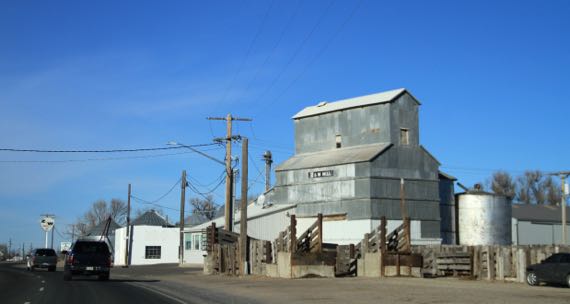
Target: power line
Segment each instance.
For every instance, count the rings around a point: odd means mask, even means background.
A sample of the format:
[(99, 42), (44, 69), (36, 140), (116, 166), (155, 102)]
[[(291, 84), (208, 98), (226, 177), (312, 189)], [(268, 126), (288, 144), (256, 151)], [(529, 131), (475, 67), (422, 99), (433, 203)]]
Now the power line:
[[(169, 147), (141, 148), (127, 149), (118, 149), (96, 150), (58, 150), (36, 149), (28, 149), (6, 148), (0, 148), (0, 151), (7, 152), (24, 152), (47, 153), (109, 153), (132, 152), (155, 151), (166, 150), (181, 149), (185, 147), (181, 146), (171, 146)], [(216, 145), (218, 144), (214, 143), (209, 143), (207, 144), (185, 145), (188, 147), (200, 147)]]
[(308, 69), (317, 61), (319, 57), (323, 55), (338, 35), (344, 28), (353, 17), (362, 4), (363, 0), (360, 0), (355, 6), (351, 12), (347, 17), (340, 25), (338, 29), (335, 32), (311, 60), (302, 70), (295, 79), (293, 79), (285, 89), (273, 99), (269, 102), (265, 103), (265, 107), (275, 102), (281, 98), (284, 94), (292, 88), (297, 81), (301, 79)]
[(272, 49), (268, 54), (261, 65), (257, 69), (254, 74), (254, 76), (248, 84), (245, 91), (248, 92), (251, 87), (255, 81), (258, 77), (260, 72), (265, 65), (269, 62), (269, 59), (273, 57), (277, 49), (284, 37), (287, 30), (291, 25), (300, 9), (303, 2), (302, 0), (299, 0), (296, 7), (294, 11), (291, 15), (288, 21), (283, 28), (280, 34), (278, 39), (274, 45)]
[[(178, 209), (170, 207), (155, 203), (150, 202), (140, 198), (133, 195), (131, 195), (131, 198), (133, 198), (135, 202), (148, 205), (151, 205), (162, 208), (178, 212), (180, 212), (180, 209)], [(184, 213), (188, 213), (190, 212), (186, 212)]]
[(265, 91), (260, 95), (258, 97), (253, 103), (258, 103), (273, 87), (281, 78), (287, 69), (293, 62), (297, 57), (300, 52), (304, 47), (316, 30), (324, 19), (324, 18), (334, 4), (334, 0), (332, 0), (318, 18), (316, 22), (308, 34), (294, 52), (292, 56), (277, 76), (271, 83)]
[(157, 199), (156, 199), (150, 202), (152, 203), (156, 203), (158, 202), (171, 193), (177, 185), (179, 185), (181, 181), (180, 177), (177, 182), (164, 194)]
[[(102, 161), (122, 160), (135, 159), (145, 159), (161, 157), (194, 153), (196, 152), (190, 151), (186, 151), (188, 152), (170, 153), (160, 154), (156, 154), (137, 156), (113, 157), (98, 158), (76, 159), (54, 160), (0, 160), (0, 163), (68, 163), (79, 162)], [(210, 149), (206, 151), (212, 150), (216, 150), (214, 149)]]
[(218, 103), (223, 103), (226, 99), (229, 92), (233, 87), (236, 80), (238, 76), (241, 72), (245, 64), (249, 58), (253, 48), (261, 33), (264, 28), (270, 12), (272, 7), (275, 3), (275, 0), (273, 0), (269, 6), (256, 33), (249, 46), (243, 60), (233, 76), (232, 80), (226, 88), (224, 92), (221, 101)]
[(201, 184), (197, 179), (190, 176), (186, 176), (190, 179), (194, 181), (195, 185), (205, 188), (210, 186), (218, 182), (219, 182), (220, 179), (224, 179), (225, 175), (225, 170), (223, 170), (220, 175), (216, 179), (211, 182), (207, 184)]

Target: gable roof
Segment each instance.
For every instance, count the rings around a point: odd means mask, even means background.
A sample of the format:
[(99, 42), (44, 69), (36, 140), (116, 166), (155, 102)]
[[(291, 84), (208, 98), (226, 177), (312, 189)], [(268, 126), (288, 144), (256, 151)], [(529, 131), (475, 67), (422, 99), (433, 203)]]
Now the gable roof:
[[(525, 221), (544, 222), (548, 222), (561, 223), (561, 207), (559, 206), (544, 205), (528, 204), (512, 204), (512, 217), (521, 220)], [(570, 208), (566, 208), (567, 218), (567, 222), (570, 223)]]
[(419, 101), (414, 97), (404, 88), (397, 89), (368, 95), (346, 99), (333, 102), (322, 102), (314, 106), (310, 106), (305, 108), (292, 117), (294, 119), (299, 119), (312, 116), (353, 108), (355, 108), (377, 104), (392, 102), (406, 92), (420, 105)]
[[(102, 221), (98, 224), (90, 229), (90, 231), (85, 235), (88, 236), (98, 236), (102, 235), (103, 232), (107, 221), (105, 220), (103, 221)], [(118, 224), (112, 219), (111, 218), (111, 222), (109, 226), (108, 233), (110, 234), (115, 233), (113, 232), (117, 229), (122, 227)]]
[[(191, 215), (185, 218), (185, 226), (188, 227), (196, 226), (206, 222), (210, 221), (207, 217), (202, 214), (198, 213), (192, 213)], [(223, 205), (218, 208), (217, 209), (214, 214), (214, 218), (217, 218), (223, 216), (225, 211), (224, 207)]]
[(131, 225), (138, 226), (146, 225), (147, 226), (170, 226), (170, 224), (160, 215), (154, 210), (149, 210), (141, 215), (132, 222), (131, 221)]
[(390, 148), (393, 144), (389, 143), (381, 143), (377, 144), (363, 145), (330, 150), (299, 154), (295, 155), (279, 165), (275, 168), (275, 172), (280, 171), (301, 169), (332, 166), (351, 163), (371, 161), (379, 155)]

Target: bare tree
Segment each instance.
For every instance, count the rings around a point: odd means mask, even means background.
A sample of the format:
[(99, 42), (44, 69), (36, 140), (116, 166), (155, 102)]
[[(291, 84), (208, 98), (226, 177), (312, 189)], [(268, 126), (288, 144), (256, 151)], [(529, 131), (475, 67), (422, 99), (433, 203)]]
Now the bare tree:
[(193, 213), (204, 217), (209, 220), (211, 220), (215, 218), (216, 213), (218, 206), (215, 202), (213, 195), (208, 195), (203, 198), (191, 198), (189, 201)]
[(551, 176), (548, 176), (544, 181), (544, 187), (546, 191), (546, 200), (548, 204), (552, 205), (556, 205), (560, 204), (562, 197), (560, 186), (555, 182)]
[(90, 208), (82, 217), (78, 218), (74, 226), (75, 230), (79, 236), (84, 235), (89, 232), (90, 229), (102, 222), (107, 220), (110, 217), (121, 226), (126, 222), (125, 214), (126, 216), (127, 207), (125, 202), (119, 199), (112, 199), (110, 203), (108, 203), (104, 200), (100, 200), (93, 202)]
[(525, 173), (517, 178), (517, 196), (518, 200), (524, 203), (529, 204), (544, 204), (546, 200), (545, 184), (543, 180), (544, 176), (541, 171), (537, 170), (531, 170), (523, 172)]
[(497, 194), (506, 196), (510, 198), (514, 198), (516, 193), (516, 187), (515, 183), (513, 179), (509, 173), (504, 171), (498, 171), (493, 174), (490, 183), (489, 181), (490, 186), (489, 186), (492, 191)]

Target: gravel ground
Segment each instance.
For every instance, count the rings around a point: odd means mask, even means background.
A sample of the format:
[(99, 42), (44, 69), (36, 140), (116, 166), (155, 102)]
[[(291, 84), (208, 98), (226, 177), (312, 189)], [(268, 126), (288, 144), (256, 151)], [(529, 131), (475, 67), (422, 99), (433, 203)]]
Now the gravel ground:
[(238, 303), (368, 303), (396, 303), (400, 302), (413, 303), (521, 303), (570, 303), (570, 288), (551, 286), (530, 287), (525, 284), (463, 280), (451, 278), (430, 279), (394, 278), (373, 279), (369, 278), (338, 278), (334, 279), (324, 278), (298, 279), (277, 279), (253, 276), (244, 278), (224, 276), (204, 276), (199, 268), (180, 268), (174, 265), (142, 266), (127, 268), (115, 268), (112, 275), (143, 279), (154, 279), (160, 281), (153, 286), (182, 298), (194, 297), (191, 302), (214, 302), (223, 303), (227, 301)]

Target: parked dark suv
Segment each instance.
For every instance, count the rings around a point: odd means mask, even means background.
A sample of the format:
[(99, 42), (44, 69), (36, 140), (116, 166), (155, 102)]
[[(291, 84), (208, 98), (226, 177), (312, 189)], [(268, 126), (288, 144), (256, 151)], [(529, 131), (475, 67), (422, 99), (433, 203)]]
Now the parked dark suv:
[(28, 257), (27, 255), (27, 266), (26, 264), (28, 270), (33, 271), (38, 268), (45, 268), (52, 272), (56, 271), (57, 259), (57, 255), (54, 249), (46, 248), (42, 248), (38, 249), (34, 249)]
[(559, 284), (563, 284), (570, 287), (570, 253), (557, 253), (544, 260), (539, 264), (530, 265), (527, 269), (527, 274), (526, 279), (528, 284), (533, 286), (537, 285), (541, 282)]
[(112, 261), (110, 251), (107, 244), (101, 241), (87, 240), (77, 240), (72, 246), (69, 252), (66, 252), (66, 258), (64, 266), (64, 280), (71, 280), (73, 276), (82, 275), (97, 275), (99, 280), (108, 280), (110, 275), (110, 270)]

